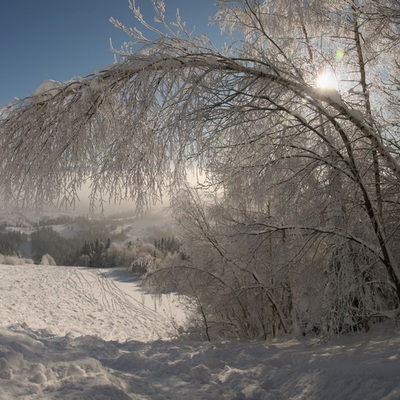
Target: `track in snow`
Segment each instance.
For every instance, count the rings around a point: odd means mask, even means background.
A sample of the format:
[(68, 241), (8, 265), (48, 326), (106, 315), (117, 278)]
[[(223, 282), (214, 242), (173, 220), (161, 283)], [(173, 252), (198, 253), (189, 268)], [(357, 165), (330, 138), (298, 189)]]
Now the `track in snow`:
[(141, 291), (129, 273), (121, 269), (97, 269), (51, 266), (10, 266), (0, 265), (0, 294), (1, 320), (0, 325), (4, 327), (24, 323), (34, 329), (44, 329), (54, 334), (75, 336), (96, 335), (106, 340), (132, 340), (148, 341), (169, 337), (173, 334), (172, 315), (168, 313), (176, 307), (178, 299), (173, 296), (163, 296), (157, 299)]

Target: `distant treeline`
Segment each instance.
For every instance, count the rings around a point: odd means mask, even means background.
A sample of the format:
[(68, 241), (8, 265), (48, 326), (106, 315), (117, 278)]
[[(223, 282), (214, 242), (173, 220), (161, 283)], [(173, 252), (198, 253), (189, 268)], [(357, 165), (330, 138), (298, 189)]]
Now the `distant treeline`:
[[(92, 221), (85, 217), (78, 217), (74, 218), (61, 216), (54, 218), (47, 218), (39, 221), (35, 230), (30, 235), (14, 230), (7, 229), (7, 223), (0, 224), (0, 253), (4, 255), (15, 256), (32, 257), (35, 263), (39, 263), (45, 254), (50, 254), (54, 259), (58, 265), (76, 265), (82, 252), (82, 247), (85, 242), (101, 243), (105, 243), (113, 241), (121, 241), (126, 238), (125, 231), (121, 229), (116, 233), (117, 226), (110, 221), (105, 222), (100, 220), (96, 221)], [(66, 225), (73, 233), (70, 238), (63, 237), (62, 235), (53, 229), (53, 225)]]
[[(84, 216), (75, 217), (65, 216), (57, 216), (52, 218), (46, 217), (37, 222), (27, 221), (25, 225), (11, 226), (6, 223), (0, 224), (0, 255), (17, 258), (31, 258), (35, 264), (43, 263), (43, 257), (51, 258), (57, 265), (94, 267), (98, 268), (107, 267), (124, 267), (138, 274), (142, 274), (158, 265), (168, 254), (173, 254), (180, 251), (181, 244), (170, 231), (157, 227), (149, 228), (149, 236), (141, 240), (127, 241), (126, 228), (121, 227), (121, 219), (125, 225), (128, 220), (124, 218), (110, 218), (99, 220), (92, 220)], [(64, 229), (67, 234), (62, 235), (57, 231)], [(27, 230), (31, 234), (23, 233), (23, 229)]]
[(19, 256), (20, 252), (21, 244), (28, 241), (28, 235), (17, 231), (4, 231), (5, 226), (3, 224), (0, 228), (0, 254), (7, 256)]

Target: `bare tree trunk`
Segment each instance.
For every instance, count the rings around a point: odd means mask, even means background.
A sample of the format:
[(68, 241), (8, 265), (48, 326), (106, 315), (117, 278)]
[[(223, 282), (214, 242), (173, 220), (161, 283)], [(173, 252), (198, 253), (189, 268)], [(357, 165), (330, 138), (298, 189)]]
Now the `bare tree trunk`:
[[(362, 37), (358, 20), (359, 11), (355, 4), (352, 3), (354, 35), (355, 45), (357, 53), (361, 87), (365, 105), (365, 116), (368, 123), (373, 128), (373, 118), (370, 98), (366, 75), (364, 54), (362, 48)], [(378, 153), (371, 139), (375, 186), (375, 191), (378, 214), (382, 224), (384, 223), (383, 216), (383, 205), (381, 189), (381, 176)]]

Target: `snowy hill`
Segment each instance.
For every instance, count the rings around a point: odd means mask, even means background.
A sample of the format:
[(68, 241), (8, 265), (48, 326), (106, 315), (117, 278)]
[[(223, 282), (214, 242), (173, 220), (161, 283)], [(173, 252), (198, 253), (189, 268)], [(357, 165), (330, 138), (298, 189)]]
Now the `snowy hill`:
[(251, 343), (239, 342), (211, 343), (174, 339), (175, 327), (184, 321), (176, 297), (163, 297), (156, 301), (141, 291), (130, 275), (121, 269), (105, 270), (43, 266), (2, 266), (0, 268), (0, 400), (30, 399), (119, 400), (138, 399), (254, 399), (271, 400), (308, 399), (396, 400), (400, 398), (400, 331), (393, 328), (384, 333), (377, 330), (373, 333), (348, 335), (328, 343), (319, 342), (314, 339)]

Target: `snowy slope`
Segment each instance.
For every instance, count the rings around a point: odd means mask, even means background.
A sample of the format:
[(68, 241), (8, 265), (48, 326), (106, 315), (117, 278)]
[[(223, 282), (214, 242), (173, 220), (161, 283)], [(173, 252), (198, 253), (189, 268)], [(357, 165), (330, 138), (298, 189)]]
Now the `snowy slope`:
[(310, 339), (302, 341), (276, 341), (272, 343), (208, 343), (178, 340), (153, 340), (159, 338), (167, 339), (173, 330), (168, 316), (163, 315), (167, 309), (180, 316), (171, 299), (156, 303), (141, 292), (128, 274), (121, 270), (103, 270), (41, 266), (0, 266), (0, 400), (29, 399), (119, 400), (134, 399), (260, 399), (266, 400), (311, 399), (400, 400), (400, 331), (396, 328), (365, 334), (348, 335), (328, 343), (319, 343)]
[(96, 335), (108, 340), (123, 340), (132, 339), (146, 341), (170, 337), (174, 332), (170, 313), (158, 313), (156, 308), (169, 311), (175, 305), (178, 299), (165, 295), (159, 300), (147, 295), (140, 290), (133, 276), (120, 269), (97, 269), (30, 265), (26, 266), (2, 266), (0, 268), (0, 299), (7, 307), (2, 306), (1, 317), (1, 325), (6, 326), (17, 323), (24, 323), (35, 329), (46, 329), (53, 334), (64, 336)]

